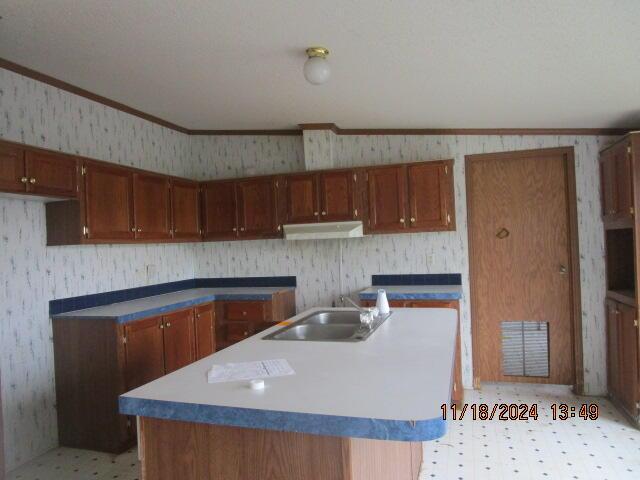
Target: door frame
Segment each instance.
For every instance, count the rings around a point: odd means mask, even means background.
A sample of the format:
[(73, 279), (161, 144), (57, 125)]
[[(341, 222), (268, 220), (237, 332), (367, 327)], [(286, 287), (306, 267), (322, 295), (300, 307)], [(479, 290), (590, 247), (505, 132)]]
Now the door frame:
[(578, 240), (578, 221), (574, 147), (556, 147), (549, 148), (522, 150), (481, 154), (465, 155), (465, 181), (467, 212), (467, 228), (469, 260), (471, 330), (472, 342), (473, 380), (474, 388), (479, 388), (480, 379), (475, 375), (479, 349), (477, 337), (474, 332), (478, 331), (479, 325), (473, 314), (477, 300), (475, 296), (473, 265), (474, 252), (471, 231), (471, 217), (473, 209), (473, 199), (469, 196), (470, 188), (470, 163), (492, 160), (521, 159), (547, 154), (561, 154), (563, 158), (566, 174), (565, 190), (567, 198), (567, 205), (569, 260), (569, 271), (571, 299), (570, 303), (571, 317), (571, 334), (573, 361), (573, 392), (579, 395), (584, 395), (583, 345), (582, 336), (582, 320), (579, 249)]

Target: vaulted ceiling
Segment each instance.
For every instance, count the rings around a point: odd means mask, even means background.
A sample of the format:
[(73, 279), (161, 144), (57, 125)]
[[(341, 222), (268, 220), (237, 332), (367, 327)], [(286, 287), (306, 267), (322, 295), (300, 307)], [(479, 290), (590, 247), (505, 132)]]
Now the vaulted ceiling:
[[(192, 0), (109, 0), (6, 0), (0, 3), (0, 57), (30, 68), (190, 129), (281, 129), (312, 122), (334, 122), (344, 128), (592, 128), (633, 127), (640, 125), (640, 2), (636, 0), (524, 0), (520, 1), (404, 0), (274, 0), (270, 1)], [(312, 86), (303, 79), (304, 49), (315, 44), (329, 47), (332, 76), (326, 85)]]

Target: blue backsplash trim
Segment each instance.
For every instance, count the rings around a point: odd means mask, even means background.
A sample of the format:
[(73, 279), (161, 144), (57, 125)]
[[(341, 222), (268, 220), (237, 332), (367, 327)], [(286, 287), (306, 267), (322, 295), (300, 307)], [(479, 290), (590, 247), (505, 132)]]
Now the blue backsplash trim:
[[(429, 292), (401, 293), (386, 291), (388, 300), (458, 300), (462, 298), (461, 292)], [(359, 295), (360, 300), (368, 300), (373, 301), (377, 300), (377, 293), (361, 293)]]
[(461, 274), (414, 274), (388, 275), (382, 274), (384, 275), (372, 275), (372, 286), (407, 285), (461, 285)]
[(134, 398), (121, 396), (118, 401), (121, 414), (206, 424), (251, 428), (334, 436), (403, 441), (429, 441), (442, 437), (446, 432), (446, 422), (441, 417), (425, 420), (408, 421), (365, 418), (241, 408)]
[(254, 287), (297, 287), (296, 276), (282, 276), (280, 277), (253, 277), (231, 278), (206, 278), (190, 279), (147, 286), (68, 298), (49, 301), (49, 315), (51, 316), (71, 311), (86, 309), (121, 302), (195, 288)]

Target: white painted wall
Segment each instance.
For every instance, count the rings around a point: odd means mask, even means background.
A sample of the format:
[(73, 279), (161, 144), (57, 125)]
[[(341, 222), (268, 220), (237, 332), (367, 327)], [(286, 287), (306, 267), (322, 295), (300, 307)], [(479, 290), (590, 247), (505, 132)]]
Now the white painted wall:
[[(465, 386), (471, 385), (471, 355), (468, 264), (464, 172), (464, 154), (573, 145), (576, 150), (576, 165), (581, 265), (585, 386), (589, 394), (603, 394), (606, 386), (603, 306), (604, 285), (603, 230), (599, 214), (599, 192), (597, 152), (609, 138), (588, 137), (454, 136), (336, 136), (335, 167), (455, 158), (457, 232), (377, 236), (359, 239), (287, 243), (282, 240), (227, 242), (199, 244), (45, 247), (44, 205), (38, 202), (0, 198), (0, 361), (7, 467), (11, 469), (57, 445), (52, 350), (48, 300), (200, 276), (296, 275), (298, 280), (297, 299), (298, 309), (329, 304), (342, 293), (352, 293), (369, 285), (371, 273), (462, 273), (465, 298), (462, 302), (463, 366)], [(259, 136), (189, 137), (4, 70), (0, 69), (0, 138), (17, 141), (167, 173), (209, 179), (304, 170), (304, 148), (300, 136)], [(157, 276), (148, 279), (145, 266), (157, 265)]]

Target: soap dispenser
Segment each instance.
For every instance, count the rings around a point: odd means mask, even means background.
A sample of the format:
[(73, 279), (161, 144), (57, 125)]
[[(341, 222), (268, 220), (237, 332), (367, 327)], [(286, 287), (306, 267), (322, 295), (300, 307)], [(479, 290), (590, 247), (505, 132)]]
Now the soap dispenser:
[(377, 293), (377, 297), (376, 306), (378, 310), (380, 315), (384, 315), (388, 314), (390, 310), (386, 292), (384, 289), (378, 289)]

